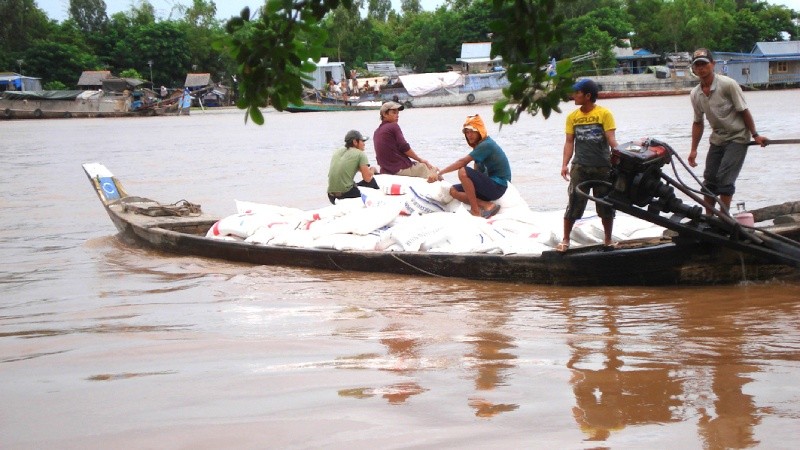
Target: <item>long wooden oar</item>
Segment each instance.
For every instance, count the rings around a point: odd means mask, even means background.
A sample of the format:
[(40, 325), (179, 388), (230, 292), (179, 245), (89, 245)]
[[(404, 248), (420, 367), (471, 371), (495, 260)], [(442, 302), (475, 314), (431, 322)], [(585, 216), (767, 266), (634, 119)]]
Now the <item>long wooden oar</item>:
[[(785, 144), (800, 144), (800, 139), (768, 139), (766, 145)], [(754, 141), (750, 141), (747, 145), (751, 146), (754, 145), (759, 145), (758, 143)]]

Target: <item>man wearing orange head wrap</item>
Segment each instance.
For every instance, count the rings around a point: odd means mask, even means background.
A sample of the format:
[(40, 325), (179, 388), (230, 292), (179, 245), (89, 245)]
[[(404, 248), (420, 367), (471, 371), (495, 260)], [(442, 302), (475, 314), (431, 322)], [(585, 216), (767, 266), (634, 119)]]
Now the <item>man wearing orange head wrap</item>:
[[(470, 213), (475, 216), (490, 217), (497, 213), (500, 208), (494, 201), (500, 198), (504, 194), (511, 179), (511, 171), (509, 162), (504, 152), (494, 140), (488, 136), (485, 125), (479, 115), (468, 116), (462, 128), (463, 133), (468, 144), (473, 150), (468, 154), (429, 177), (427, 181), (432, 182), (442, 179), (442, 175), (449, 172), (457, 171), (460, 184), (453, 185), (450, 189), (450, 193), (453, 198), (470, 205)], [(474, 161), (474, 168), (467, 166)]]

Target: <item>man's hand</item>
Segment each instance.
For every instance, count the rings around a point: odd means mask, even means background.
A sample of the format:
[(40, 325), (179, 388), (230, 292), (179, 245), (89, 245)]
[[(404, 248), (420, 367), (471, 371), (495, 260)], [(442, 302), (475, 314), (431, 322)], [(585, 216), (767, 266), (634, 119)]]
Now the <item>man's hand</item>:
[(695, 149), (696, 150), (691, 150), (688, 157), (688, 162), (691, 167), (696, 167), (697, 165), (696, 159), (697, 155), (697, 150)]
[(567, 181), (569, 181), (569, 169), (567, 165), (563, 165), (565, 166), (562, 166), (561, 173), (562, 178), (566, 180)]

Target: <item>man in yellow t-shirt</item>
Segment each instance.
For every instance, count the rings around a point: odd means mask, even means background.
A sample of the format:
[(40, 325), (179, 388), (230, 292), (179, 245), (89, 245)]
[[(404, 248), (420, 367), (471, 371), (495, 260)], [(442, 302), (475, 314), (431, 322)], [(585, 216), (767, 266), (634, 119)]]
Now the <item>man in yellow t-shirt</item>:
[[(583, 216), (588, 199), (576, 192), (576, 187), (587, 181), (602, 181), (591, 188), (593, 197), (603, 197), (610, 191), (611, 163), (610, 164), (611, 149), (618, 146), (615, 135), (616, 126), (613, 116), (609, 110), (596, 104), (599, 89), (596, 83), (590, 79), (582, 79), (573, 86), (573, 101), (579, 108), (569, 114), (566, 120), (566, 138), (563, 150), (562, 177), (569, 182), (568, 193), (569, 199), (564, 218), (564, 235), (556, 250), (563, 253), (569, 248), (571, 231), (576, 221)], [(612, 239), (614, 212), (612, 208), (596, 203), (597, 213), (600, 217), (604, 228), (604, 246), (609, 249), (614, 248), (615, 244)]]

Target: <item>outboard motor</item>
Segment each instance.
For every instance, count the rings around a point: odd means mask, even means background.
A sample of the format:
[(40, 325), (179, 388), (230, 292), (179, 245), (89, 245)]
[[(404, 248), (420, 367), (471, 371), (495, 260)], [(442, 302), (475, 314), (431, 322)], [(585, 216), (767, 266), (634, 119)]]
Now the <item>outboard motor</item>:
[(668, 144), (652, 139), (647, 139), (643, 141), (625, 143), (612, 151), (613, 180), (612, 190), (607, 199), (615, 203), (620, 203), (642, 207), (647, 207), (649, 212), (656, 214), (671, 212), (694, 219), (699, 218), (703, 211), (701, 207), (694, 205), (687, 205), (675, 196), (674, 188), (663, 181), (661, 168), (671, 161), (671, 156), (674, 151)]

